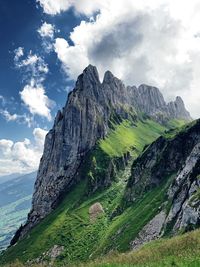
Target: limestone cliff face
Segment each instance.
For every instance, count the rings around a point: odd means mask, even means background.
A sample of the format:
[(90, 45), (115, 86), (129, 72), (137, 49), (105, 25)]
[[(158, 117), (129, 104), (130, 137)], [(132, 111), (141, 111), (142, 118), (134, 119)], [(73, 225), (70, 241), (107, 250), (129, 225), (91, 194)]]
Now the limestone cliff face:
[(138, 87), (139, 88), (133, 87), (128, 87), (131, 96), (131, 100), (133, 105), (136, 109), (137, 111), (146, 113), (147, 114), (157, 120), (157, 121), (162, 123), (169, 119), (169, 118), (174, 119), (181, 119), (190, 121), (192, 119), (189, 113), (186, 109), (183, 101), (179, 95), (173, 103), (173, 101), (167, 104), (158, 88), (143, 84)]
[(186, 109), (183, 101), (181, 97), (179, 95), (174, 102), (169, 102), (167, 106), (169, 111), (170, 117), (175, 118), (182, 119), (191, 120), (191, 117), (189, 113)]
[(74, 90), (69, 94), (67, 102), (62, 111), (58, 111), (53, 127), (49, 132), (46, 137), (43, 156), (42, 156), (39, 168), (33, 197), (32, 208), (25, 226), (20, 229), (13, 243), (19, 238), (23, 237), (29, 230), (56, 207), (62, 194), (68, 191), (73, 184), (77, 182), (77, 174), (79, 167), (87, 152), (91, 150), (99, 139), (105, 137), (109, 129), (109, 120), (112, 114), (116, 114), (125, 119), (130, 115), (127, 110), (143, 112), (159, 121), (161, 116), (166, 119), (175, 118), (179, 118), (190, 119), (189, 113), (185, 110), (184, 105), (179, 98), (172, 104), (166, 104), (162, 95), (157, 88), (151, 87), (146, 85), (142, 85), (138, 88), (134, 87), (127, 87), (109, 71), (106, 72), (102, 83), (100, 82), (98, 73), (96, 67), (89, 65), (78, 78)]
[(200, 120), (193, 125), (181, 132), (173, 138), (167, 138), (161, 137), (152, 144), (146, 150), (134, 163), (132, 169), (132, 175), (128, 183), (125, 197), (127, 202), (133, 203), (137, 197), (150, 189), (159, 185), (171, 176), (174, 176), (168, 191), (166, 201), (170, 202), (170, 208), (163, 223), (163, 228), (170, 229), (173, 234), (181, 230), (189, 230), (197, 227), (200, 223), (200, 161)]

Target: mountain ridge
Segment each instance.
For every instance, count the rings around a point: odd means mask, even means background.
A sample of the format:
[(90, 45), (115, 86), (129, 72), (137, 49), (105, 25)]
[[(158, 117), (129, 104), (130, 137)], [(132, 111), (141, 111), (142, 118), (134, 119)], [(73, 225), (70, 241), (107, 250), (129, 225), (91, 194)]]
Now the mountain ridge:
[[(95, 69), (92, 73), (87, 69), (79, 77), (75, 90), (71, 92), (64, 110), (58, 112), (52, 129), (47, 136), (44, 153), (42, 160), (36, 185), (34, 204), (27, 223), (18, 230), (10, 246), (0, 257), (0, 263), (13, 263), (18, 257), (23, 263), (32, 264), (37, 263), (51, 264), (55, 266), (77, 266), (81, 262), (86, 262), (90, 259), (96, 259), (113, 251), (124, 252), (138, 248), (146, 243), (159, 238), (172, 236), (198, 228), (200, 215), (199, 206), (200, 171), (199, 166), (200, 120), (185, 123), (185, 121), (166, 117), (166, 102), (158, 97), (148, 108), (150, 115), (127, 103), (131, 103), (132, 99), (121, 81), (108, 72), (105, 76), (104, 84), (99, 83), (98, 73)], [(160, 94), (157, 89), (141, 87), (143, 92), (149, 91)], [(91, 214), (91, 210), (95, 211), (95, 215)], [(177, 103), (182, 101), (177, 97)], [(165, 114), (159, 114), (163, 109)]]
[[(52, 130), (50, 130), (46, 137), (43, 155), (41, 159), (36, 182), (32, 205), (32, 209), (28, 216), (27, 223), (18, 232), (12, 242), (13, 245), (19, 238), (21, 238), (32, 228), (51, 212), (58, 204), (63, 193), (69, 190), (72, 185), (78, 182), (78, 178), (77, 174), (83, 159), (86, 155), (95, 145), (99, 139), (104, 139), (109, 132), (112, 116), (120, 117), (120, 120), (126, 119), (137, 120), (138, 113), (143, 113), (160, 123), (164, 124), (171, 119), (177, 119), (192, 120), (189, 114), (185, 109), (183, 101), (178, 98), (178, 109), (175, 101), (168, 105), (166, 104), (162, 95), (157, 88), (145, 85), (141, 85), (139, 89), (127, 87), (109, 71), (106, 72), (102, 83), (100, 82), (98, 72), (95, 66), (89, 65), (78, 78), (74, 90), (69, 95), (65, 106), (62, 111), (58, 111)], [(170, 106), (174, 108), (169, 110)]]

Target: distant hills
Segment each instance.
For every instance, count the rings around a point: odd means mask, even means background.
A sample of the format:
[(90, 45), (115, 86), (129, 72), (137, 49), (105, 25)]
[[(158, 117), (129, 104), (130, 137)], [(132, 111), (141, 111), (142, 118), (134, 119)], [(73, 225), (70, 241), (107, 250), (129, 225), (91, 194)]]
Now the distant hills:
[(31, 206), (31, 202), (34, 184), (36, 176), (36, 172), (32, 172), (32, 173), (20, 176), (20, 174), (14, 174), (6, 176), (0, 178), (0, 219), (1, 217), (0, 224), (0, 251), (6, 248), (9, 244), (12, 237), (19, 226), (25, 221)]
[(3, 176), (0, 176), (0, 184), (1, 184), (14, 179), (18, 177), (22, 176), (22, 174), (16, 173), (12, 174)]

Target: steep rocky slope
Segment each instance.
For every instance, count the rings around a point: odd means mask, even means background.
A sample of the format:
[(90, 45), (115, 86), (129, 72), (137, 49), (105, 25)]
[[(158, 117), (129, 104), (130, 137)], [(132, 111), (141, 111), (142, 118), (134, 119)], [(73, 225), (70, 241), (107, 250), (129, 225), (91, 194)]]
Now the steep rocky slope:
[[(132, 174), (127, 185), (125, 196), (127, 203), (131, 204), (146, 192), (155, 187), (157, 187), (170, 177), (173, 177), (169, 188), (167, 192), (167, 204), (160, 208), (163, 216), (159, 218), (161, 224), (157, 236), (165, 234), (174, 234), (183, 231), (191, 230), (197, 228), (200, 224), (200, 197), (199, 199), (200, 181), (200, 119), (196, 122), (194, 122), (185, 127), (174, 137), (172, 133), (169, 133), (159, 138), (149, 146), (141, 156), (133, 163), (132, 170)], [(154, 233), (157, 229), (149, 228), (149, 234), (151, 234), (152, 229), (153, 229)], [(147, 239), (148, 234), (146, 231), (145, 235), (145, 239)]]
[[(148, 240), (157, 238), (165, 227), (165, 233), (171, 231), (170, 210), (173, 206), (171, 195), (176, 191), (171, 190), (175, 173), (179, 171), (198, 142), (190, 133), (192, 126), (185, 128), (185, 139), (179, 142), (179, 134), (177, 130), (169, 130), (171, 126), (175, 126), (191, 119), (180, 97), (173, 102), (167, 104), (158, 88), (142, 85), (138, 88), (134, 87), (126, 87), (122, 82), (107, 71), (101, 84), (96, 68), (89, 65), (78, 78), (75, 88), (69, 95), (66, 105), (57, 115), (53, 127), (46, 136), (44, 151), (38, 172), (33, 199), (33, 205), (26, 224), (19, 229), (12, 241), (13, 246), (6, 251), (0, 259), (4, 262), (10, 262), (19, 257), (24, 261), (31, 260), (42, 261), (51, 258), (51, 252), (59, 250), (58, 262), (70, 262), (87, 259), (115, 249), (125, 251), (133, 247), (134, 241), (139, 245), (147, 240), (141, 240), (142, 233), (148, 231)], [(89, 213), (92, 206), (101, 206), (103, 212), (92, 222)], [(179, 145), (186, 142), (188, 135), (190, 140), (184, 151)], [(160, 229), (154, 229), (157, 234), (150, 234), (155, 221)], [(148, 162), (142, 170), (143, 162)], [(155, 176), (151, 175), (155, 168)], [(161, 134), (166, 136), (158, 138)], [(168, 157), (166, 163), (164, 157)], [(165, 219), (169, 216), (169, 222)]]
[[(200, 137), (200, 119), (182, 127), (179, 131), (175, 130), (166, 131), (156, 123), (148, 121), (140, 122), (133, 129), (134, 137), (137, 133), (137, 138), (133, 140), (132, 145), (140, 150), (137, 158), (118, 170), (111, 185), (106, 189), (98, 191), (94, 194), (86, 195), (88, 184), (89, 175), (72, 188), (58, 208), (49, 215), (29, 232), (25, 237), (14, 246), (8, 249), (0, 258), (0, 262), (11, 262), (19, 257), (23, 262), (30, 260), (34, 262), (53, 261), (56, 266), (63, 263), (77, 266), (79, 261), (86, 261), (90, 258), (95, 258), (114, 250), (122, 252), (137, 248), (145, 243), (163, 236), (167, 236), (191, 230), (199, 227), (199, 195), (200, 155), (199, 151)], [(114, 156), (119, 152), (118, 147), (124, 148), (120, 143), (115, 144), (120, 132), (121, 139), (123, 140), (125, 133), (129, 131), (128, 127), (121, 133), (121, 123), (99, 143), (98, 147), (104, 148), (104, 152)], [(149, 136), (158, 135), (163, 131), (163, 136), (159, 138), (142, 151), (142, 141), (147, 138), (143, 145), (149, 143)], [(95, 205), (101, 206), (101, 214), (91, 221), (90, 209)], [(91, 172), (95, 177), (94, 164), (90, 160), (81, 167), (87, 167), (87, 173)], [(102, 166), (96, 156), (97, 170)], [(53, 258), (55, 247), (59, 252), (57, 257)], [(115, 152), (109, 150), (108, 144), (112, 144)], [(80, 173), (85, 173), (85, 169), (80, 169)], [(194, 251), (198, 251), (194, 243)], [(97, 154), (91, 153), (92, 158)], [(161, 246), (160, 251), (164, 252)]]
[(185, 109), (184, 105), (181, 99), (179, 98), (167, 105), (162, 95), (157, 88), (151, 87), (146, 85), (142, 85), (138, 88), (134, 87), (127, 87), (109, 71), (106, 72), (102, 83), (100, 82), (98, 73), (96, 67), (89, 65), (78, 78), (75, 88), (69, 95), (66, 105), (62, 111), (58, 111), (53, 128), (46, 136), (44, 151), (40, 164), (33, 197), (33, 205), (26, 226), (18, 232), (18, 236), (24, 236), (24, 234), (55, 208), (60, 200), (63, 192), (68, 191), (73, 184), (77, 182), (78, 178), (77, 173), (81, 163), (86, 155), (95, 145), (98, 140), (105, 137), (109, 130), (110, 124), (110, 120), (114, 117), (121, 120), (126, 119), (130, 119), (133, 121), (137, 119), (137, 113), (144, 113), (160, 122), (165, 123), (169, 120), (174, 118), (178, 119), (191, 120), (190, 115)]

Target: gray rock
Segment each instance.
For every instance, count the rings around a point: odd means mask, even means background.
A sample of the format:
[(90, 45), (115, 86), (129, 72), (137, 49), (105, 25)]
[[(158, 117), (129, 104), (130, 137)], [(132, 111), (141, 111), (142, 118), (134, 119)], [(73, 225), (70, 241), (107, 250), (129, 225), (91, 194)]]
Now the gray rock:
[(95, 222), (99, 215), (100, 216), (103, 212), (104, 214), (104, 210), (101, 204), (102, 203), (97, 202), (95, 203), (89, 208), (89, 212), (90, 220), (91, 222)]
[(166, 221), (166, 223), (171, 223), (174, 219), (176, 222), (174, 226), (174, 233), (181, 229), (188, 229), (193, 226), (194, 227), (198, 225), (200, 220), (200, 194), (198, 193), (200, 189), (200, 185), (198, 177), (193, 173), (200, 172), (200, 143), (197, 143), (188, 157), (183, 168), (179, 173), (176, 178), (169, 191), (169, 197), (173, 199), (172, 205)]
[(168, 103), (168, 107), (169, 113), (171, 118), (177, 119), (192, 120), (192, 119), (189, 113), (186, 109), (183, 101), (181, 97), (179, 96), (177, 96), (175, 101), (173, 102)]
[(166, 217), (166, 216), (165, 212), (162, 211), (154, 217), (139, 233), (137, 238), (131, 242), (131, 249), (137, 250), (135, 249), (137, 249), (141, 246), (151, 241), (159, 238), (161, 234), (161, 231), (165, 221)]

